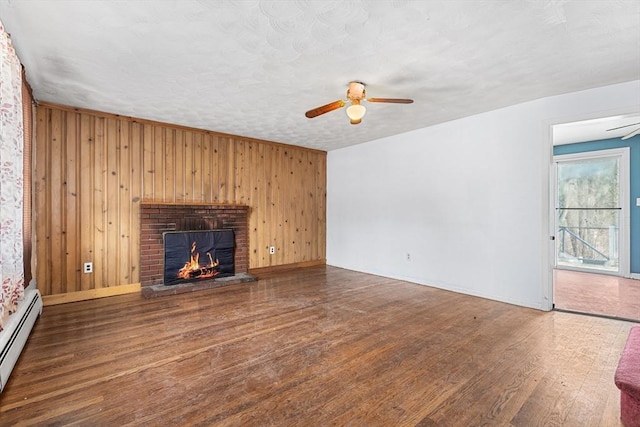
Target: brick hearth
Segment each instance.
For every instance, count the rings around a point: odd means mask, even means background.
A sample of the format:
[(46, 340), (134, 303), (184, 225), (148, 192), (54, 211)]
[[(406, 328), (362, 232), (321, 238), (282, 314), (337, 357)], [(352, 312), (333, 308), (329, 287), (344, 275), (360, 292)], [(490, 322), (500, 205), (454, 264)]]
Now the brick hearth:
[(141, 228), (140, 281), (142, 287), (163, 284), (163, 233), (169, 231), (209, 230), (214, 229), (230, 229), (234, 231), (235, 237), (235, 274), (248, 273), (249, 261), (248, 220), (249, 207), (242, 205), (203, 205), (143, 203), (140, 210)]

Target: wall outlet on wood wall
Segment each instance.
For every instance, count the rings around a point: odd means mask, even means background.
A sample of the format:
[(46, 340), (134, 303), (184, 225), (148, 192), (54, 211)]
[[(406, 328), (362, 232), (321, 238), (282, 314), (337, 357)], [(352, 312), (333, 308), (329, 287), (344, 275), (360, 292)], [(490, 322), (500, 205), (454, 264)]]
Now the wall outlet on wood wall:
[(275, 247), (273, 246), (272, 245), (269, 249), (269, 253), (271, 254), (275, 254)]
[(92, 262), (85, 262), (83, 266), (83, 272), (86, 273), (92, 273), (93, 271), (93, 266)]

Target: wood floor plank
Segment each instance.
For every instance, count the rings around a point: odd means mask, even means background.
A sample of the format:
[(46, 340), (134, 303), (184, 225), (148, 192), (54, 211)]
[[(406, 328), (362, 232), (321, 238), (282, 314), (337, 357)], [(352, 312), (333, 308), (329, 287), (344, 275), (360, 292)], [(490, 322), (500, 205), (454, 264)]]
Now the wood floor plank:
[(619, 426), (619, 400), (612, 376), (632, 323), (558, 312), (542, 312), (423, 286), (327, 266), (319, 266), (263, 275), (258, 282), (148, 300), (133, 294), (45, 307), (0, 399), (0, 425), (194, 425), (257, 426), (272, 425), (463, 426), (480, 425), (521, 426), (546, 425), (579, 426)]

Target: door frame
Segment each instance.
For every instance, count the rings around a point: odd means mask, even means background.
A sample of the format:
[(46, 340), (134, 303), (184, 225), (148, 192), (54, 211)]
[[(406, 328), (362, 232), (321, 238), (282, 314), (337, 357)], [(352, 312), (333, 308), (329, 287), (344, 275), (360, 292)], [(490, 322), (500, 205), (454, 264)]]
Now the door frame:
[[(555, 256), (550, 255), (555, 253), (555, 228), (555, 210), (551, 208), (554, 204), (554, 183), (552, 178), (553, 166), (553, 149), (555, 145), (554, 129), (556, 125), (620, 115), (635, 114), (640, 113), (637, 105), (629, 105), (607, 109), (577, 112), (572, 114), (551, 116), (541, 121), (540, 132), (542, 143), (540, 147), (540, 163), (542, 171), (542, 188), (543, 193), (541, 211), (542, 227), (540, 236), (543, 242), (541, 254), (541, 298), (543, 310), (553, 310), (554, 280), (554, 272)], [(640, 274), (631, 274), (632, 278), (640, 279)]]

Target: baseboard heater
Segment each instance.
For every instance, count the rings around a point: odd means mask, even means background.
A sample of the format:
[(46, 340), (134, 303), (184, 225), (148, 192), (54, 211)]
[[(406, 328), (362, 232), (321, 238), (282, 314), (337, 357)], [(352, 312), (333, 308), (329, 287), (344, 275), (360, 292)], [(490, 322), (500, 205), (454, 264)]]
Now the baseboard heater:
[(19, 302), (18, 309), (15, 313), (9, 316), (4, 326), (4, 330), (0, 334), (0, 392), (2, 392), (27, 340), (32, 328), (42, 311), (42, 299), (40, 293), (37, 289), (33, 280), (25, 290), (25, 296), (23, 300)]

